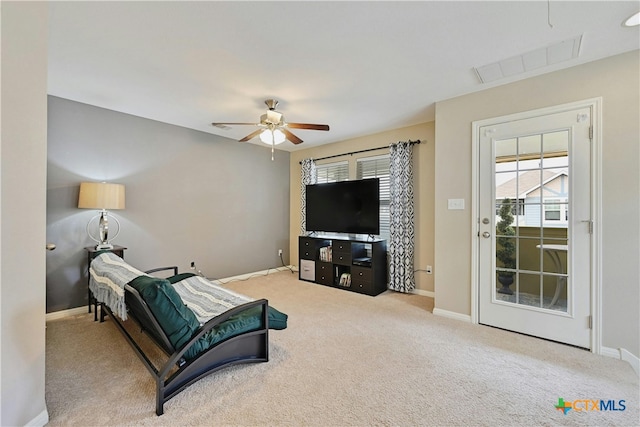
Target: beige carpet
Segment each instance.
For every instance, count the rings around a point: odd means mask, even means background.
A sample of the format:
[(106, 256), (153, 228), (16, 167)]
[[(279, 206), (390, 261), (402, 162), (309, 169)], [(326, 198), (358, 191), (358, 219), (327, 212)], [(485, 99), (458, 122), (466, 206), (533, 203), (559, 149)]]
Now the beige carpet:
[[(433, 300), (425, 297), (388, 292), (374, 298), (296, 280), (298, 275), (281, 272), (227, 285), (252, 297), (266, 297), (274, 307), (289, 314), (289, 328), (270, 333), (270, 362), (236, 366), (217, 372), (193, 385), (166, 404), (164, 416), (156, 417), (153, 379), (111, 322), (96, 323), (89, 314), (47, 323), (46, 400), (51, 426), (127, 425), (208, 426), (360, 426), (379, 425), (398, 426), (599, 425), (639, 425), (639, 381), (628, 363), (556, 343), (431, 315)], [(555, 409), (559, 397), (567, 401), (587, 399), (625, 400), (626, 411), (563, 412)]]

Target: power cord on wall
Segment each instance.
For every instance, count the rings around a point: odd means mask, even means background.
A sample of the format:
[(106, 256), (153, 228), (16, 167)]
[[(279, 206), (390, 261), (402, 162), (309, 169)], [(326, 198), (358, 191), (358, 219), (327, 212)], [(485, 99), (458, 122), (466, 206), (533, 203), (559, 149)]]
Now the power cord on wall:
[(281, 252), (280, 255), (280, 259), (283, 267), (284, 267), (290, 270), (292, 274), (294, 274), (294, 270), (289, 266), (285, 265), (283, 258), (283, 254)]
[[(217, 283), (222, 285), (234, 282), (246, 281), (253, 278), (258, 277), (262, 277), (267, 276), (273, 272), (279, 272), (281, 267), (271, 268), (267, 269), (264, 273), (256, 273), (246, 277), (242, 278), (237, 278), (229, 280), (224, 281), (220, 279), (212, 278), (208, 278), (208, 280), (213, 281)], [(289, 266), (284, 266), (287, 268), (293, 272)]]
[(204, 275), (201, 270), (197, 269), (195, 262), (192, 261), (190, 265), (191, 270), (195, 270), (196, 274), (208, 280), (216, 282), (223, 285), (226, 284), (239, 281), (245, 281), (257, 277), (261, 277), (266, 276), (272, 273), (272, 270), (276, 270), (273, 272), (283, 271), (278, 268), (286, 268), (291, 271), (292, 274), (294, 274), (294, 270), (289, 266), (285, 265), (282, 254), (280, 254), (281, 263), (283, 267), (269, 268), (263, 273), (257, 273), (241, 279), (238, 278), (225, 281), (215, 278), (210, 278)]
[(196, 274), (202, 277), (205, 277), (201, 271), (202, 270), (197, 269), (196, 265), (194, 261), (192, 261), (190, 265), (190, 268), (195, 271), (196, 271)]

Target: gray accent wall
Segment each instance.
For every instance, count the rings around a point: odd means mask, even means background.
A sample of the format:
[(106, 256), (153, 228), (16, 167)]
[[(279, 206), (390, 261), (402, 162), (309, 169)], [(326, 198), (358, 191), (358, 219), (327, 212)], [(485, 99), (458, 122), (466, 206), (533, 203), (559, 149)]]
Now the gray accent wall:
[(48, 96), (47, 241), (57, 244), (55, 251), (48, 253), (46, 270), (47, 313), (83, 306), (87, 303), (87, 253), (84, 248), (95, 244), (86, 233), (87, 223), (98, 211), (77, 208), (79, 184), (84, 181), (104, 181), (126, 184), (126, 209), (111, 212), (120, 221), (121, 231), (113, 243), (127, 247), (124, 259), (141, 270), (162, 266), (177, 265), (181, 271), (190, 271), (191, 262), (209, 278), (225, 278), (282, 266), (277, 249), (284, 249), (284, 260), (288, 265), (289, 249), (289, 152), (277, 151), (272, 162), (270, 147), (238, 142), (230, 139), (92, 106), (56, 97)]

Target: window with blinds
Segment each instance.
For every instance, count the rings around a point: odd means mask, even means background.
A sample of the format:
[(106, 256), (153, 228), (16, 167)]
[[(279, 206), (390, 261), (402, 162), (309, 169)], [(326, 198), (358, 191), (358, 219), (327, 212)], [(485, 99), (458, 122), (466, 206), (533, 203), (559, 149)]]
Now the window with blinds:
[(358, 159), (357, 164), (356, 179), (380, 178), (380, 237), (388, 240), (390, 236), (390, 216), (389, 212), (390, 196), (390, 158), (388, 154), (383, 156), (367, 157)]
[(349, 179), (349, 165), (347, 161), (331, 163), (316, 165), (317, 179), (317, 183), (328, 183), (332, 182), (345, 181)]

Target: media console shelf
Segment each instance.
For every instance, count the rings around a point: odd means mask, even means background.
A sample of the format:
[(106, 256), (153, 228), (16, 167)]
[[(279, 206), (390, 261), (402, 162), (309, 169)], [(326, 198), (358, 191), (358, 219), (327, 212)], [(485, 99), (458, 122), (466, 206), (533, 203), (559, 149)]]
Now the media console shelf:
[(379, 239), (371, 240), (362, 240), (336, 237), (310, 236), (299, 236), (299, 279), (324, 285), (375, 296), (387, 290), (388, 279), (387, 270), (387, 257), (386, 240)]

